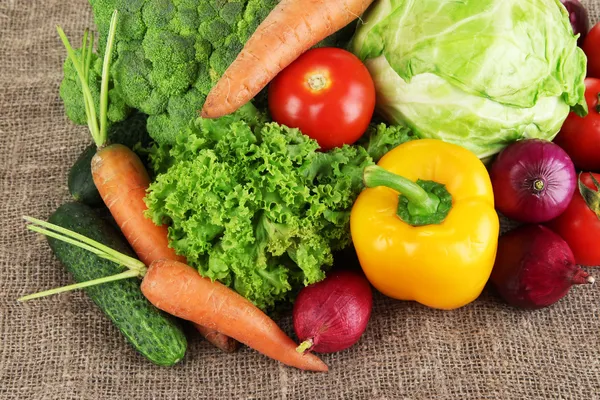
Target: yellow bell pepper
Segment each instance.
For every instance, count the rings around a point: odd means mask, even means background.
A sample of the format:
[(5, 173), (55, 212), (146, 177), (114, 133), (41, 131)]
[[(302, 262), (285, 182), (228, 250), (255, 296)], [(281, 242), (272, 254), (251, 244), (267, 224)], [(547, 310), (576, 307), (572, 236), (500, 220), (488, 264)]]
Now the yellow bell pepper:
[(478, 297), (490, 276), (496, 255), (499, 231), (499, 219), (494, 207), (494, 198), (490, 178), (484, 165), (473, 153), (459, 146), (432, 139), (410, 141), (397, 147), (384, 156), (376, 166), (366, 167), (364, 174), (366, 187), (356, 201), (351, 212), (351, 234), (361, 266), (372, 285), (386, 296), (403, 300), (413, 300), (430, 307), (441, 309), (453, 309), (466, 305)]

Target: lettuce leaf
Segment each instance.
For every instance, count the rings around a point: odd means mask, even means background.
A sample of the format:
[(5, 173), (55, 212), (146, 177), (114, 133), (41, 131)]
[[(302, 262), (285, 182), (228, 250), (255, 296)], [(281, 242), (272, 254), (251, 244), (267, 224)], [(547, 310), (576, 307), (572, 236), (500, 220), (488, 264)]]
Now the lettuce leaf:
[(347, 146), (327, 152), (319, 152), (317, 143), (297, 130), (269, 122), (250, 105), (236, 114), (216, 120), (198, 119), (178, 135), (174, 145), (162, 145), (153, 151), (152, 160), (157, 176), (147, 195), (148, 215), (156, 224), (169, 224), (169, 237), (172, 247), (203, 275), (228, 285), (262, 309), (271, 309), (280, 302), (292, 300), (298, 288), (324, 279), (327, 268), (333, 264), (332, 252), (346, 247), (350, 242), (349, 221), (352, 204), (362, 188), (362, 170), (374, 162), (367, 150), (371, 148), (378, 156), (396, 140), (396, 145), (412, 138), (405, 128), (372, 127), (364, 146)]

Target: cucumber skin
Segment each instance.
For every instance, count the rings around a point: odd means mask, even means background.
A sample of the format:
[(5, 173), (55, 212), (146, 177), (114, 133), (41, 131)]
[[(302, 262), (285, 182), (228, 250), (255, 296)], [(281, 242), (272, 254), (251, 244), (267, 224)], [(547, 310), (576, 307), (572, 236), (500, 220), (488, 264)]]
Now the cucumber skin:
[(94, 183), (91, 171), (91, 161), (97, 150), (96, 145), (92, 144), (83, 151), (71, 168), (68, 175), (68, 188), (71, 195), (76, 201), (92, 206), (99, 206), (103, 204), (103, 201)]
[[(140, 288), (140, 279), (131, 278), (83, 289), (88, 295), (119, 329), (135, 349), (155, 364), (163, 366), (173, 366), (185, 356), (187, 341), (182, 329), (174, 319), (153, 306), (143, 295)], [(135, 257), (122, 235), (96, 214), (94, 210), (84, 204), (72, 202), (61, 206), (49, 217), (49, 222), (77, 232), (120, 252)], [(78, 283), (123, 272), (124, 268), (113, 262), (103, 259), (88, 251), (52, 238), (48, 238), (51, 249)]]
[[(91, 170), (91, 161), (97, 150), (96, 144), (92, 144), (84, 149), (69, 171), (68, 178), (68, 189), (72, 197), (77, 201), (93, 207), (104, 205), (102, 199), (93, 181)], [(151, 139), (147, 132), (146, 127), (147, 116), (141, 112), (136, 112), (126, 119), (111, 126), (108, 131), (108, 139), (109, 143), (117, 143), (122, 144), (132, 149), (139, 143), (144, 147), (150, 146)], [(147, 161), (145, 154), (138, 154), (145, 165)]]

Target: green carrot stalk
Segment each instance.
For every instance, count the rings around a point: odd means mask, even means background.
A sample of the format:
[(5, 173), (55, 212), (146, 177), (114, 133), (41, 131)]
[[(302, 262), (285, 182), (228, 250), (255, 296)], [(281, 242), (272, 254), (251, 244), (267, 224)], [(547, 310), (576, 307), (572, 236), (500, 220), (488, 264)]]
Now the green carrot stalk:
[(30, 223), (26, 229), (63, 241), (91, 252), (102, 258), (115, 262), (127, 268), (123, 273), (66, 286), (24, 296), (18, 299), (18, 301), (25, 301), (84, 288), (114, 281), (136, 277), (141, 278), (146, 274), (147, 268), (142, 262), (134, 258), (121, 253), (85, 236), (51, 223), (30, 217), (23, 218)]

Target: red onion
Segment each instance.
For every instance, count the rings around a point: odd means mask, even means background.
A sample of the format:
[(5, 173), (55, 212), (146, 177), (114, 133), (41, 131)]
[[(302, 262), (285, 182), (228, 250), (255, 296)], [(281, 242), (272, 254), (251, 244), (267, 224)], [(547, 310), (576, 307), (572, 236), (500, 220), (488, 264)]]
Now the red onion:
[(569, 15), (570, 22), (573, 28), (574, 34), (580, 34), (578, 41), (578, 45), (581, 46), (586, 36), (589, 31), (589, 19), (587, 11), (583, 5), (577, 0), (561, 0), (561, 2), (565, 7)]
[(311, 351), (322, 353), (328, 353), (340, 351), (350, 347), (358, 341), (365, 330), (371, 314), (372, 306), (372, 294), (370, 285), (366, 278), (357, 272), (349, 271), (332, 272), (325, 280), (303, 288), (295, 300), (293, 312), (293, 323), (296, 334), (302, 343), (298, 348), (298, 352)]
[(546, 222), (562, 214), (569, 205), (577, 185), (576, 173), (573, 163), (565, 151), (552, 142), (536, 139), (529, 139), (511, 144), (502, 151), (492, 166), (490, 173), (497, 210), (507, 217), (521, 222), (536, 223)]
[(517, 307), (534, 309), (546, 307), (557, 302), (567, 294), (573, 285), (580, 284), (591, 284), (595, 282), (594, 278), (577, 266), (572, 252), (568, 245), (561, 237), (544, 226), (538, 225), (526, 225), (507, 233), (500, 238), (496, 260), (491, 274), (490, 281), (504, 300), (509, 304)]

